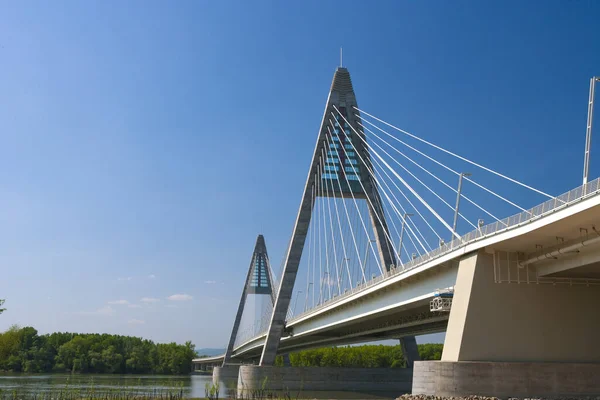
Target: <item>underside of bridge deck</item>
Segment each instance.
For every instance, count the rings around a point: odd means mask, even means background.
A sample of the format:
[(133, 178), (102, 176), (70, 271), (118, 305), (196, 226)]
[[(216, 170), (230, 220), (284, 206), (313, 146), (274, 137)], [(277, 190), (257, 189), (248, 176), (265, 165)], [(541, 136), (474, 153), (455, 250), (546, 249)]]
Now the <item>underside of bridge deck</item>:
[(462, 259), (460, 263), (442, 360), (447, 361), (500, 361), (553, 362), (600, 362), (600, 349), (597, 345), (597, 335), (600, 330), (600, 322), (595, 305), (600, 297), (600, 285), (539, 284), (533, 281), (518, 284), (509, 282), (496, 283), (494, 279), (494, 256), (483, 251), (479, 251)]

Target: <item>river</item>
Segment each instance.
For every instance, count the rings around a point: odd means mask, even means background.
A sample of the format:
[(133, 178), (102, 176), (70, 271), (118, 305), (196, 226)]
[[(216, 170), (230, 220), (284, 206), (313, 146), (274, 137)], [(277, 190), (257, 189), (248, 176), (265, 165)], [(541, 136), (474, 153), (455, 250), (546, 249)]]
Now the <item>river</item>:
[[(94, 392), (99, 393), (114, 390), (127, 390), (135, 393), (162, 392), (175, 389), (182, 389), (185, 398), (205, 398), (205, 383), (212, 383), (212, 377), (208, 375), (191, 375), (175, 376), (153, 375), (121, 375), (99, 374), (0, 374), (0, 391), (11, 392), (15, 390), (21, 393), (29, 393), (58, 392), (66, 389), (87, 391), (93, 388)], [(306, 392), (298, 394), (292, 394), (292, 398), (309, 399), (333, 399), (337, 400), (346, 399), (393, 399), (395, 394), (375, 394), (327, 391), (329, 392)], [(228, 398), (226, 386), (222, 384), (220, 398)]]
[(205, 384), (208, 382), (212, 383), (212, 377), (204, 375), (189, 375), (177, 376), (155, 375), (121, 375), (99, 374), (1, 374), (0, 379), (0, 391), (11, 391), (16, 390), (20, 392), (36, 393), (45, 392), (58, 392), (67, 388), (84, 391), (92, 388), (98, 392), (108, 391), (116, 389), (123, 389), (135, 392), (167, 391), (175, 388), (183, 390), (185, 397), (197, 398), (205, 396)]

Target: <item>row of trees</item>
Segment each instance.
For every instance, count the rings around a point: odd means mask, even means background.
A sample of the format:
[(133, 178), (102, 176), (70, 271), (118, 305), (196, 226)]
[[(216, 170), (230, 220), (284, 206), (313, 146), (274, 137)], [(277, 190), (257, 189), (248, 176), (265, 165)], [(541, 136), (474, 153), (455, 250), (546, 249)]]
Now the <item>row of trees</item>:
[(181, 346), (175, 343), (161, 344), (135, 337), (105, 334), (56, 333), (41, 335), (32, 327), (21, 328), (14, 326), (0, 335), (0, 370), (18, 372), (62, 372), (125, 373), (187, 374), (192, 370), (191, 361), (196, 356), (194, 346), (190, 341)]
[[(355, 346), (326, 348), (302, 351), (289, 354), (291, 366), (349, 367), (373, 368), (402, 367), (406, 365), (400, 345), (393, 346), (379, 345), (365, 345), (361, 346)], [(440, 360), (443, 347), (443, 344), (423, 344), (418, 346), (419, 353), (421, 360)], [(283, 361), (281, 357), (276, 360), (277, 365), (283, 365)]]

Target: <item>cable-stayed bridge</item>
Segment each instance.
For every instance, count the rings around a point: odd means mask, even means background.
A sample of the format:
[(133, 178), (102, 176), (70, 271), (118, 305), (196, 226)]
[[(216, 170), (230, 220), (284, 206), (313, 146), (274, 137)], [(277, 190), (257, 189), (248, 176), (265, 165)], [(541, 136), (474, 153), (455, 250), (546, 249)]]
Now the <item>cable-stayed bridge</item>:
[[(518, 363), (509, 370), (518, 371), (533, 362), (557, 363), (599, 363), (600, 352), (594, 342), (600, 323), (594, 305), (600, 298), (600, 208), (600, 180), (588, 181), (584, 171), (584, 185), (556, 196), (444, 148), (358, 107), (349, 72), (340, 66), (335, 72), (289, 246), (277, 280), (272, 272), (264, 238), (259, 235), (251, 261), (227, 350), (224, 356), (193, 360), (198, 366), (209, 365), (251, 363), (265, 367), (274, 365), (277, 354), (284, 355), (298, 350), (387, 339), (400, 339), (409, 368), (419, 359), (414, 335), (446, 331), (442, 368), (466, 368), (464, 362)], [(418, 380), (417, 371), (426, 363), (416, 363), (413, 391), (442, 393), (444, 384), (457, 386), (455, 381)], [(255, 370), (248, 377), (239, 371), (240, 382), (263, 375)], [(533, 196), (538, 199), (535, 206), (520, 204)], [(476, 372), (487, 371), (480, 364)]]

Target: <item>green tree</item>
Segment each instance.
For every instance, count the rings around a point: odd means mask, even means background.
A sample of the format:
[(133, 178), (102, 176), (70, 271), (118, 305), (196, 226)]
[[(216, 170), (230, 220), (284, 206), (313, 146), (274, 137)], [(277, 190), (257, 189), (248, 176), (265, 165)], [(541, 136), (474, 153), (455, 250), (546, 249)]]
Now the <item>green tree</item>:
[(443, 348), (443, 344), (435, 343), (431, 343), (427, 344), (423, 344), (418, 346), (419, 353), (421, 360), (440, 360), (442, 354)]
[[(393, 346), (377, 345), (364, 345), (362, 346), (354, 346), (325, 348), (302, 351), (290, 354), (290, 361), (292, 366), (321, 366), (354, 367), (371, 368), (406, 367), (406, 361), (402, 353), (401, 346), (397, 345)], [(426, 344), (417, 346), (422, 360), (440, 360), (443, 347), (443, 344)]]
[(0, 299), (0, 314), (1, 314), (5, 311), (7, 310), (5, 308), (1, 308), (2, 306), (5, 302), (5, 300), (4, 299)]
[(165, 344), (156, 344), (149, 340), (133, 337), (105, 334), (82, 334), (58, 332), (41, 336), (33, 327), (23, 327), (13, 326), (6, 331), (0, 334), (0, 371), (25, 372), (29, 373), (44, 372), (66, 372), (121, 373), (145, 373), (186, 374), (191, 372), (191, 362), (195, 355), (195, 347), (190, 341), (181, 346), (175, 343)]
[(19, 335), (20, 327), (13, 325), (6, 331), (0, 335), (0, 370), (13, 370), (14, 367), (18, 367), (20, 372), (20, 363), (17, 363), (15, 358), (18, 358), (19, 346)]
[(102, 360), (106, 368), (107, 372), (114, 373), (119, 373), (123, 371), (123, 356), (117, 353), (115, 346), (110, 346), (102, 351)]

